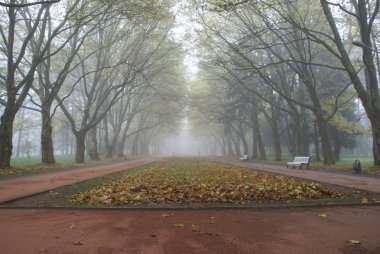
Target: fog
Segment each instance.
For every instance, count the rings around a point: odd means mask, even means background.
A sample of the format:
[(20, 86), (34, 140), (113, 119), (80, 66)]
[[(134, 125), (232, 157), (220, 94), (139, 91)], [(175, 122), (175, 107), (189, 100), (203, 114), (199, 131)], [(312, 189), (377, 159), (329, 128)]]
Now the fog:
[[(379, 144), (380, 122), (378, 72), (380, 68), (379, 53), (380, 42), (374, 31), (360, 31), (368, 18), (355, 19), (348, 30), (346, 21), (353, 18), (352, 13), (332, 8), (329, 2), (323, 1), (324, 9), (310, 1), (300, 1), (294, 6), (258, 10), (259, 6), (250, 1), (229, 6), (210, 5), (214, 7), (183, 1), (155, 9), (150, 6), (128, 4), (109, 12), (108, 7), (99, 3), (86, 13), (77, 11), (87, 7), (87, 1), (81, 1), (71, 8), (61, 8), (59, 18), (53, 17), (45, 5), (32, 5), (17, 9), (14, 19), (10, 19), (5, 7), (0, 9), (2, 30), (0, 63), (0, 168), (9, 167), (12, 159), (37, 157), (43, 163), (55, 163), (58, 157), (67, 156), (79, 163), (89, 160), (114, 159), (154, 155), (177, 156), (234, 156), (249, 155), (249, 159), (282, 161), (294, 156), (312, 156), (313, 160), (334, 164), (344, 157), (363, 156), (373, 158), (376, 165), (380, 164)], [(329, 23), (326, 14), (330, 7), (334, 14)], [(354, 38), (354, 34), (361, 34), (365, 43)], [(373, 13), (373, 22), (378, 23), (377, 13)], [(70, 1), (62, 1), (59, 5), (72, 5)], [(304, 13), (306, 5), (313, 10)], [(36, 17), (24, 21), (29, 14)], [(330, 34), (342, 37), (333, 39)], [(293, 20), (294, 14), (301, 20)]]

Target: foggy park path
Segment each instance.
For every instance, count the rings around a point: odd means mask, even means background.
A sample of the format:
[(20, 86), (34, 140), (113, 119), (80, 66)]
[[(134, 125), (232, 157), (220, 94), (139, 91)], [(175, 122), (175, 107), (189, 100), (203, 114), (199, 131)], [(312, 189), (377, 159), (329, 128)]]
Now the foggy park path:
[(221, 159), (214, 161), (217, 161), (234, 165), (239, 166), (280, 174), (301, 178), (303, 178), (315, 181), (337, 185), (368, 191), (380, 193), (380, 178), (376, 177), (371, 177), (359, 175), (349, 175), (331, 172), (322, 172), (311, 170), (305, 170), (286, 168), (286, 166), (273, 165), (261, 163), (246, 162), (242, 162), (235, 160), (221, 158)]
[(66, 170), (61, 172), (41, 174), (32, 176), (21, 177), (0, 181), (0, 203), (31, 195), (51, 190), (60, 187), (80, 182), (113, 173), (140, 166), (160, 160), (159, 158), (150, 158), (148, 159), (142, 159), (123, 162), (109, 165), (105, 165), (72, 170)]
[[(61, 172), (41, 174), (32, 176), (22, 177), (5, 180), (0, 180), (0, 202), (4, 202), (31, 195), (51, 190), (60, 187), (76, 183), (87, 180), (128, 169), (141, 166), (161, 159), (157, 158), (149, 158), (108, 165), (99, 166), (65, 171)], [(380, 193), (380, 178), (362, 176), (348, 175), (330, 172), (321, 172), (309, 170), (289, 169), (284, 166), (264, 164), (263, 163), (243, 162), (225, 158), (221, 158), (214, 161), (250, 168), (280, 174), (307, 179), (315, 181), (343, 186), (368, 191)]]

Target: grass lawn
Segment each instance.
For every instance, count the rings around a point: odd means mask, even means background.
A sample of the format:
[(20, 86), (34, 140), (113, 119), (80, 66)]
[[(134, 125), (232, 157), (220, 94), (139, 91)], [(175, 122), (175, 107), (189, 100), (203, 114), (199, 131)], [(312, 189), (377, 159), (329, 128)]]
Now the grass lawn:
[(377, 201), (377, 196), (351, 189), (313, 182), (308, 180), (298, 179), (280, 175), (259, 172), (249, 169), (214, 162), (180, 159), (174, 159), (143, 166), (70, 186), (64, 187), (7, 204), (5, 206), (37, 206), (70, 207), (105, 207), (174, 208), (227, 207), (244, 207), (310, 205), (317, 205), (347, 203), (353, 203)]

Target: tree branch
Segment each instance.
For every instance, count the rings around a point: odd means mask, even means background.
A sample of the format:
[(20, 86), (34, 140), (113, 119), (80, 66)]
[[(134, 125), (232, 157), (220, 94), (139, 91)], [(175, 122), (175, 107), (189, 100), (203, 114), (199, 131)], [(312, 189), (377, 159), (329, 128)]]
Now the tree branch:
[(0, 2), (0, 6), (6, 7), (9, 8), (18, 8), (31, 6), (41, 4), (51, 4), (60, 2), (62, 0), (52, 0), (48, 1), (39, 1), (30, 3), (16, 4), (10, 4), (2, 2)]

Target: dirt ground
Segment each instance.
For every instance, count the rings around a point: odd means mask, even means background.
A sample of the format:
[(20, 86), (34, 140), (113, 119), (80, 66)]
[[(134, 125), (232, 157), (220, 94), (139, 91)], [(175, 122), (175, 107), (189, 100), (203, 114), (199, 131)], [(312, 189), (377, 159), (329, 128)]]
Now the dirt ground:
[[(0, 245), (2, 254), (53, 253), (58, 254), (81, 253), (85, 254), (92, 253), (103, 254), (116, 253), (173, 254), (182, 253), (229, 254), (233, 253), (288, 254), (304, 253), (313, 254), (333, 254), (337, 253), (352, 254), (380, 254), (380, 206), (356, 206), (354, 207), (288, 208), (245, 210), (126, 210), (116, 209), (112, 210), (24, 209), (0, 209)], [(348, 240), (358, 240), (361, 244), (350, 244)], [(193, 230), (201, 232), (192, 232), (192, 225), (196, 225)], [(320, 217), (323, 213), (327, 217)]]
[[(380, 254), (380, 205), (358, 205), (354, 206), (238, 209), (159, 210), (147, 209), (31, 209), (0, 208), (0, 254), (57, 253), (55, 254), (82, 253), (131, 253), (158, 254), (196, 253), (219, 254), (224, 253), (297, 254), (333, 254), (337, 253), (350, 254)], [(83, 181), (82, 177), (92, 177), (118, 171), (123, 168), (137, 166), (148, 162), (136, 161), (116, 166), (111, 169), (106, 166), (75, 171), (70, 171), (48, 175), (0, 181), (0, 200), (9, 200), (9, 191), (5, 191), (13, 185), (13, 190), (20, 190), (18, 196), (28, 194), (29, 188), (42, 185), (45, 190), (79, 181)], [(343, 176), (331, 174), (329, 178), (338, 181), (349, 181), (357, 187), (374, 189), (378, 192), (379, 178), (367, 182), (368, 179), (360, 177), (340, 180)], [(353, 245), (350, 240), (360, 241)], [(289, 174), (293, 174), (290, 169)]]

